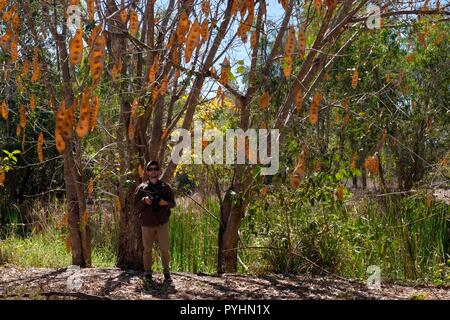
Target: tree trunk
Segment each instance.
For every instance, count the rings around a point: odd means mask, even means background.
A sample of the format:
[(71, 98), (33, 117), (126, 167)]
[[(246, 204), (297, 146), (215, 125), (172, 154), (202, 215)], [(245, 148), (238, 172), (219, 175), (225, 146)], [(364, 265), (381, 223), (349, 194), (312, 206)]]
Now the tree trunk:
[(67, 207), (69, 216), (69, 234), (72, 253), (72, 264), (82, 267), (91, 267), (91, 248), (89, 226), (81, 223), (81, 218), (85, 208), (83, 207), (84, 199), (81, 197), (85, 194), (79, 192), (82, 187), (82, 182), (79, 175), (74, 174), (76, 166), (73, 153), (70, 147), (67, 147), (64, 153), (64, 175), (66, 190)]
[(139, 216), (134, 209), (133, 201), (134, 189), (129, 187), (123, 198), (121, 197), (122, 202), (120, 218), (120, 225), (119, 238), (117, 262), (117, 268), (125, 269), (143, 270), (143, 263), (142, 258), (143, 250), (141, 230)]

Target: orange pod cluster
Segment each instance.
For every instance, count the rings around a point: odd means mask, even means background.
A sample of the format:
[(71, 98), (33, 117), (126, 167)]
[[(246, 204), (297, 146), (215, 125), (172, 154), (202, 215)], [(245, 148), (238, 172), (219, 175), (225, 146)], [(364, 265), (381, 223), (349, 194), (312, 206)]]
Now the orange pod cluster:
[(106, 43), (106, 39), (104, 35), (101, 31), (98, 25), (94, 30), (92, 34), (90, 42), (92, 43), (92, 49), (89, 55), (89, 65), (91, 73), (92, 79), (96, 82), (99, 80), (104, 67), (105, 49)]

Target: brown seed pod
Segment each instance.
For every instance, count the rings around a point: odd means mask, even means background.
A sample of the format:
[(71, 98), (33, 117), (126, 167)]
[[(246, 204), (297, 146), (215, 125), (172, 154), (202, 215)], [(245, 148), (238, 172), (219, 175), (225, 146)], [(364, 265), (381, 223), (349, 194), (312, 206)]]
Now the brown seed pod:
[(139, 99), (135, 98), (131, 106), (130, 120), (128, 128), (128, 137), (130, 141), (133, 141), (134, 140), (135, 132), (135, 127), (137, 114), (138, 100)]
[(353, 89), (357, 89), (356, 88), (358, 84), (358, 71), (359, 70), (355, 69), (352, 76), (352, 80), (351, 85)]
[(89, 127), (89, 131), (92, 132), (96, 126), (98, 113), (99, 109), (99, 98), (98, 96), (94, 96), (92, 103), (92, 104), (90, 107), (90, 112)]
[(37, 148), (37, 152), (39, 161), (42, 162), (44, 161), (43, 152), (42, 148), (44, 141), (43, 133), (41, 132), (40, 132), (38, 137)]
[(129, 28), (130, 34), (135, 37), (138, 31), (138, 16), (135, 10), (131, 8), (130, 13), (130, 24)]
[(161, 83), (160, 90), (159, 88), (159, 93), (161, 96), (165, 96), (167, 90), (168, 84), (168, 77), (169, 76), (165, 75)]
[(9, 22), (11, 19), (14, 13), (17, 6), (18, 5), (14, 3), (9, 10), (5, 12), (2, 18), (5, 23)]
[(293, 26), (290, 26), (288, 33), (287, 39), (284, 48), (285, 52), (285, 56), (292, 56), (294, 52), (295, 46), (295, 30)]
[(189, 30), (190, 24), (188, 16), (186, 12), (184, 11), (183, 11), (180, 13), (178, 25), (176, 30), (178, 43), (181, 44), (185, 42), (186, 40), (186, 34)]
[(310, 122), (313, 126), (317, 124), (318, 120), (318, 111), (319, 107), (322, 97), (321, 93), (317, 91), (318, 92), (314, 93), (313, 99), (310, 108), (310, 115), (309, 120)]
[(0, 105), (0, 114), (5, 121), (7, 121), (8, 120), (9, 110), (8, 106), (5, 101), (1, 101), (3, 102)]
[(94, 13), (95, 9), (94, 4), (94, 0), (87, 0), (87, 6), (88, 16), (89, 22), (93, 22), (94, 20)]
[(20, 17), (18, 13), (17, 13), (13, 15), (12, 20), (12, 24), (14, 29), (16, 33), (19, 31), (21, 21)]
[(94, 182), (92, 178), (89, 180), (88, 189), (88, 194), (92, 194), (94, 189)]
[(356, 154), (358, 153), (353, 153), (351, 161), (351, 169), (356, 169), (357, 167), (357, 162), (359, 159), (358, 155)]
[(99, 80), (104, 67), (104, 59), (105, 51), (106, 39), (103, 33), (98, 33), (96, 37), (93, 40), (93, 44), (91, 52), (90, 52), (88, 60), (92, 77), (95, 82)]
[(264, 109), (267, 109), (269, 107), (270, 101), (270, 96), (268, 91), (266, 90), (261, 97), (260, 102), (260, 107)]
[(206, 19), (205, 18), (201, 25), (201, 33), (202, 43), (206, 42), (209, 36), (209, 31), (208, 20)]
[(344, 199), (344, 191), (345, 189), (343, 185), (341, 184), (340, 184), (337, 189), (336, 194), (340, 202), (341, 200), (341, 203)]
[(40, 77), (40, 67), (38, 59), (38, 52), (36, 47), (34, 48), (33, 61), (33, 71), (31, 79), (32, 82), (34, 83), (38, 81)]
[(36, 106), (36, 99), (34, 95), (31, 95), (30, 98), (30, 106), (33, 112), (34, 110), (35, 112)]
[(219, 82), (224, 85), (227, 85), (228, 83), (229, 78), (230, 66), (228, 59), (225, 57), (223, 62), (222, 65), (220, 77)]
[(120, 19), (124, 25), (127, 21), (128, 15), (125, 8), (124, 0), (122, 0), (121, 3)]
[(301, 60), (302, 59), (305, 53), (306, 47), (306, 39), (305, 28), (304, 26), (300, 26), (298, 36), (298, 56)]
[(21, 106), (19, 109), (20, 121), (20, 126), (22, 129), (25, 128), (27, 120), (26, 115), (26, 111), (25, 107)]
[(10, 50), (11, 60), (13, 61), (17, 61), (18, 57), (18, 48), (17, 37), (14, 37), (10, 44)]
[(206, 15), (204, 16), (208, 16), (210, 11), (210, 5), (209, 0), (202, 0), (201, 7), (202, 12)]
[(302, 88), (299, 88), (295, 96), (295, 104), (297, 112), (300, 113), (303, 105), (303, 93), (301, 89)]
[(23, 70), (22, 74), (24, 78), (25, 77), (28, 75), (29, 71), (29, 64), (28, 60), (25, 60), (23, 63)]
[(82, 95), (80, 107), (80, 117), (76, 127), (76, 132), (78, 137), (83, 138), (88, 134), (90, 127), (91, 108), (89, 100), (90, 100), (90, 91), (86, 90)]
[(196, 18), (188, 34), (186, 43), (185, 56), (185, 63), (189, 63), (193, 51), (196, 45), (198, 44), (200, 35), (201, 28), (199, 24), (197, 19)]
[(83, 47), (82, 30), (80, 27), (78, 30), (77, 28), (75, 35), (69, 42), (70, 63), (73, 65), (76, 65), (80, 63), (82, 58)]
[(0, 45), (5, 48), (11, 38), (12, 34), (11, 30), (8, 28), (7, 28), (4, 35), (0, 38)]

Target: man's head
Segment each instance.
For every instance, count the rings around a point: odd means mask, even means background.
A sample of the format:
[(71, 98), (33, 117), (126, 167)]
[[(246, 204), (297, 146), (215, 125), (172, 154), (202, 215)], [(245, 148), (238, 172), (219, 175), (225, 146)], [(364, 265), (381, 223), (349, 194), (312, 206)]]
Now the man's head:
[(150, 179), (154, 178), (152, 179), (158, 178), (160, 173), (159, 169), (159, 165), (158, 161), (152, 160), (147, 163), (146, 168), (147, 175)]

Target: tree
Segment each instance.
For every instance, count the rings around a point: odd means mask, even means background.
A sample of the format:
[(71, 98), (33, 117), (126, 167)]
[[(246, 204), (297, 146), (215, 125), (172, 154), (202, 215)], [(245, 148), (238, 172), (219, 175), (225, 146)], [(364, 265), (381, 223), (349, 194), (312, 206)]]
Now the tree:
[[(63, 157), (67, 205), (69, 214), (70, 240), (74, 265), (90, 266), (91, 254), (87, 204), (88, 186), (83, 158), (88, 134), (94, 130), (97, 119), (110, 106), (118, 110), (117, 118), (110, 127), (101, 129), (116, 145), (114, 152), (118, 157), (118, 180), (112, 192), (117, 196), (116, 206), (120, 211), (120, 231), (117, 263), (119, 267), (141, 268), (142, 243), (137, 215), (133, 211), (132, 195), (136, 185), (140, 182), (145, 161), (156, 159), (168, 163), (162, 179), (170, 181), (177, 167), (168, 156), (167, 142), (173, 130), (179, 126), (190, 130), (198, 106), (209, 100), (213, 92), (222, 97), (232, 97), (238, 115), (237, 124), (245, 131), (251, 127), (270, 126), (281, 130), (280, 144), (288, 127), (299, 120), (294, 111), (311, 100), (313, 108), (309, 119), (314, 127), (328, 108), (329, 99), (321, 93), (325, 75), (358, 37), (367, 30), (363, 24), (369, 17), (365, 10), (368, 4), (377, 4), (385, 17), (419, 15), (447, 15), (446, 7), (428, 9), (428, 1), (396, 6), (390, 1), (279, 1), (283, 9), (279, 22), (267, 20), (267, 4), (266, 0), (200, 2), (169, 0), (166, 5), (150, 0), (113, 1), (71, 0), (58, 4), (35, 0), (20, 2), (1, 2), (2, 22), (2, 47), (9, 59), (5, 65), (18, 86), (23, 82), (33, 91), (45, 89), (48, 93), (47, 103), (56, 115), (55, 135), (52, 140)], [(233, 165), (233, 173), (224, 192), (216, 187), (221, 206), (218, 261), (218, 272), (235, 272), (237, 267), (238, 233), (242, 217), (257, 187), (258, 165)], [(244, 80), (238, 84), (234, 79), (232, 54), (237, 46), (249, 49), (248, 66), (238, 62)], [(28, 60), (33, 62), (31, 78), (20, 73), (19, 66), (24, 67)], [(272, 74), (277, 74), (276, 82), (281, 90), (271, 93), (270, 83)], [(27, 116), (27, 107), (20, 110), (22, 118)], [(357, 87), (358, 77), (356, 73), (353, 86)]]

